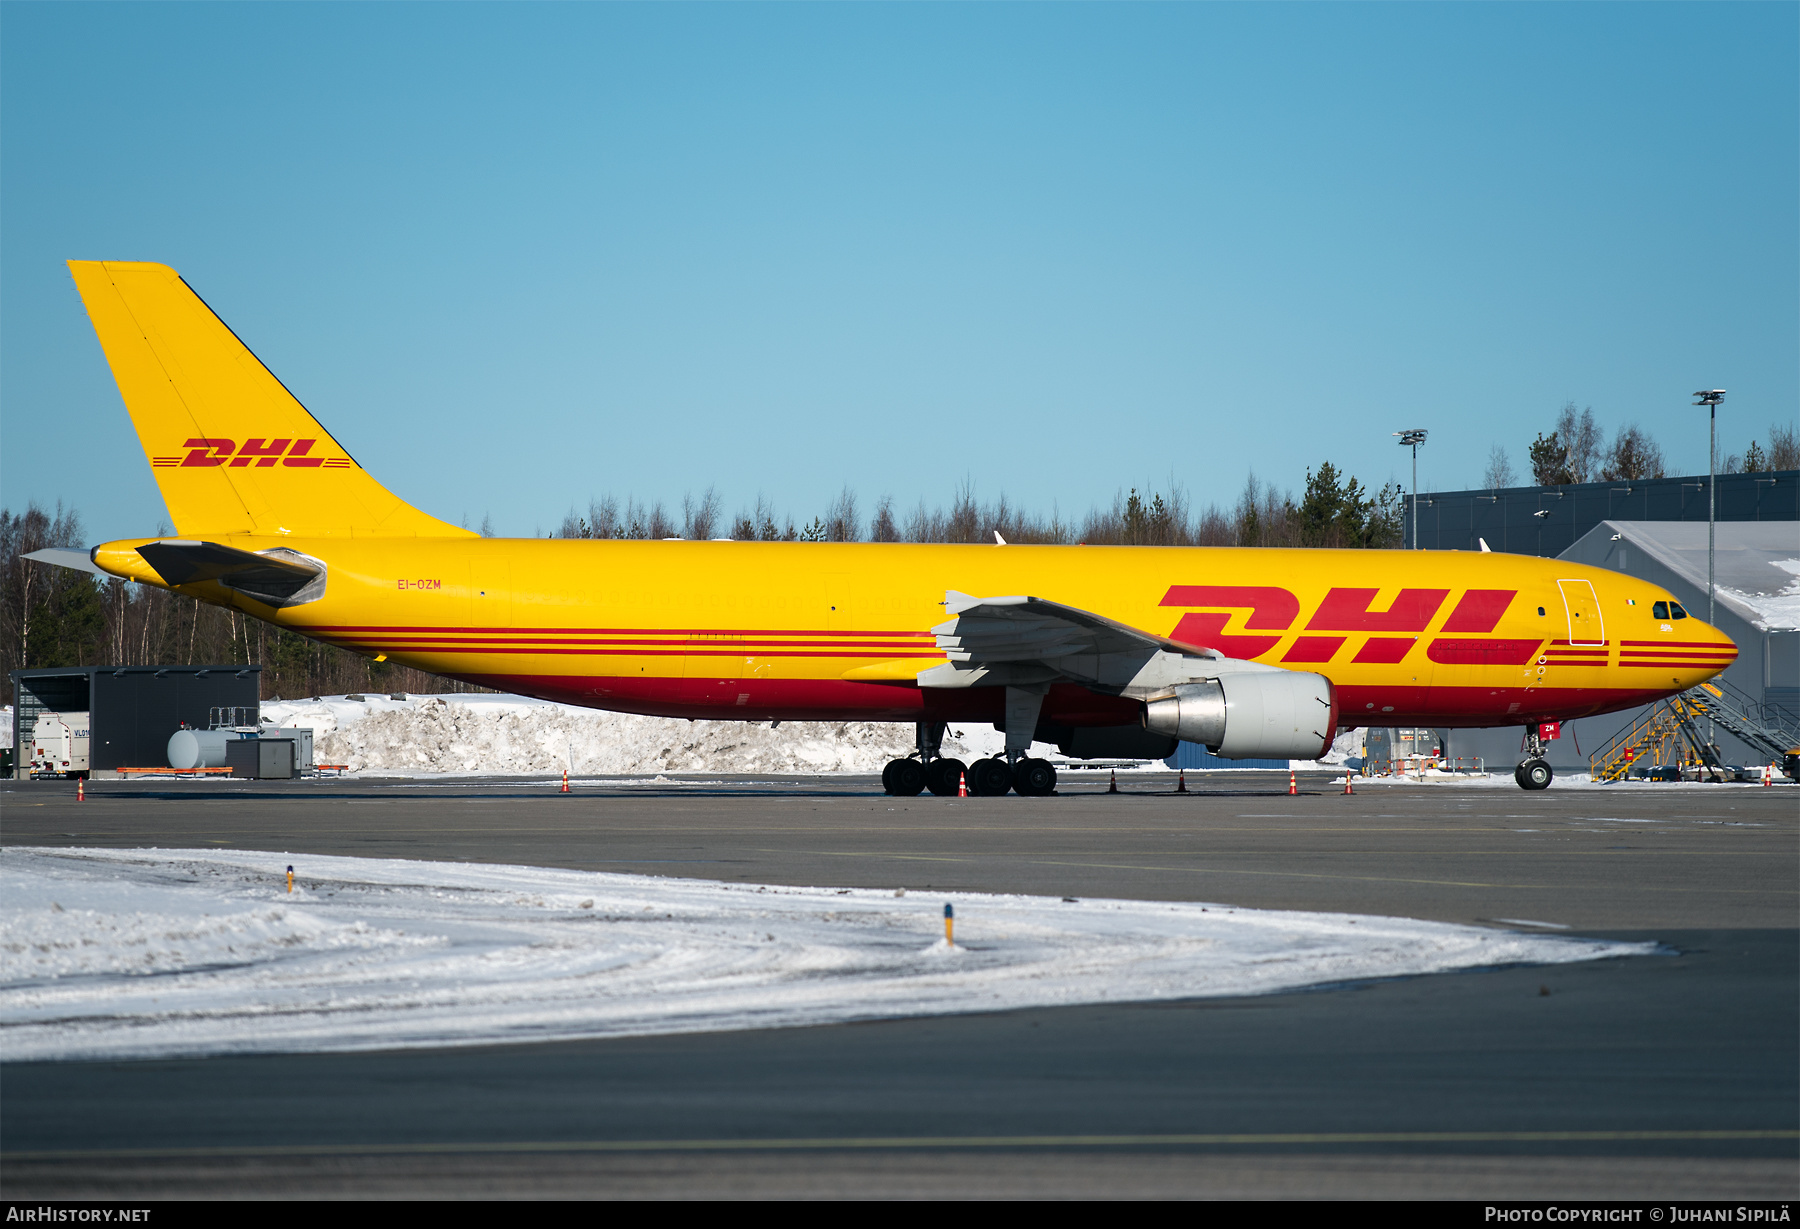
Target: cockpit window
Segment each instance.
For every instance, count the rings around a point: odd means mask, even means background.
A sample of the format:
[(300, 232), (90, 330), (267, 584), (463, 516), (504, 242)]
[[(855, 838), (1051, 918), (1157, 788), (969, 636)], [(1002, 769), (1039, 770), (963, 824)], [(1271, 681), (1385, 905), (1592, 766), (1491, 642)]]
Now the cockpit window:
[(1665, 620), (1670, 618), (1669, 602), (1664, 601), (1654, 602), (1652, 609), (1653, 617), (1660, 620)]
[(1676, 620), (1684, 619), (1688, 617), (1687, 613), (1679, 603), (1670, 602), (1670, 609), (1671, 617)]

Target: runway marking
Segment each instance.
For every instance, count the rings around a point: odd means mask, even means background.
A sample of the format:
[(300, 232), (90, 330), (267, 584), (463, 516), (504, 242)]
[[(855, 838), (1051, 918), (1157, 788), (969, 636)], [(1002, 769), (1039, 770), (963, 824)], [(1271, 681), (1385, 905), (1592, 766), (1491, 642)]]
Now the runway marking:
[(356, 1154), (373, 1156), (569, 1152), (614, 1153), (665, 1152), (1008, 1148), (1274, 1146), (1397, 1144), (1695, 1142), (1800, 1140), (1800, 1129), (1751, 1129), (1741, 1130), (1510, 1131), (1247, 1133), (1084, 1135), (812, 1137), (720, 1139), (604, 1140), (380, 1144), (314, 1144), (26, 1151), (8, 1152), (11, 1162), (86, 1159), (292, 1157)]

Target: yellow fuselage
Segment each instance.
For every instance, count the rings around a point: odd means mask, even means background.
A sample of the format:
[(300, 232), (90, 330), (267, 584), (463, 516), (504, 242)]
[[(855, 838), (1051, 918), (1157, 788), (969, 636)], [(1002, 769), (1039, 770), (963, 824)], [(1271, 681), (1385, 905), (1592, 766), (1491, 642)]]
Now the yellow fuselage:
[[(253, 552), (281, 546), (325, 561), (329, 580), (320, 600), (278, 611), (209, 581), (183, 590), (351, 650), (490, 686), (592, 707), (677, 716), (756, 719), (985, 719), (999, 712), (995, 688), (945, 692), (917, 686), (916, 675), (945, 660), (928, 629), (944, 620), (944, 592), (1035, 596), (1094, 612), (1143, 631), (1240, 658), (1327, 675), (1338, 689), (1342, 724), (1489, 726), (1567, 719), (1634, 706), (1705, 681), (1736, 658), (1731, 641), (1698, 619), (1653, 618), (1652, 604), (1672, 600), (1663, 589), (1625, 575), (1554, 560), (1491, 553), (1439, 552), (430, 538), (231, 538), (226, 543)], [(1054, 689), (1044, 718), (1066, 724), (1124, 724), (1137, 720), (1133, 703), (1073, 686)], [(135, 553), (136, 541), (109, 544), (95, 558), (111, 570), (161, 584)]]

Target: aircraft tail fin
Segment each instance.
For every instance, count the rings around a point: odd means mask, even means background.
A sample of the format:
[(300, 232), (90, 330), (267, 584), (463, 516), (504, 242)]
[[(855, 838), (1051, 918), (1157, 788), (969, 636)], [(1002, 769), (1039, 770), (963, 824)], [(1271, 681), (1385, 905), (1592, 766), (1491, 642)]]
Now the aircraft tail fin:
[(153, 263), (72, 260), (68, 263), (177, 531), (182, 534), (329, 537), (474, 536), (403, 502), (370, 477), (171, 267)]

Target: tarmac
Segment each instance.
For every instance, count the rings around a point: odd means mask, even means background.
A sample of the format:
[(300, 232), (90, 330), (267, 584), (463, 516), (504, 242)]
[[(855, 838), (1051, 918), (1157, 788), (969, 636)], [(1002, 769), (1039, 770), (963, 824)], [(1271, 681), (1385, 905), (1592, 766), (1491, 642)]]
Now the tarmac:
[(872, 778), (578, 779), (569, 795), (543, 780), (93, 783), (79, 804), (71, 783), (9, 782), (0, 787), (4, 845), (227, 847), (321, 854), (513, 863), (736, 881), (1180, 900), (1391, 915), (1660, 943), (1658, 956), (1389, 980), (1262, 997), (1100, 1005), (774, 1030), (547, 1044), (125, 1062), (6, 1064), (0, 1072), (0, 1183), (8, 1199), (435, 1197), (1416, 1197), (1480, 1199), (1794, 1199), (1800, 1179), (1800, 787), (1631, 785), (1525, 792), (1506, 786), (1361, 784), (1350, 798), (1325, 778), (1239, 772), (1172, 777), (1128, 774), (1119, 793), (1071, 772), (1054, 798), (887, 799)]

